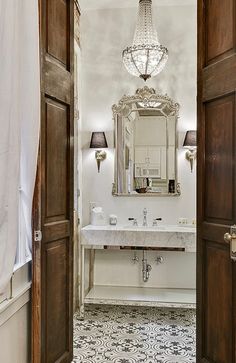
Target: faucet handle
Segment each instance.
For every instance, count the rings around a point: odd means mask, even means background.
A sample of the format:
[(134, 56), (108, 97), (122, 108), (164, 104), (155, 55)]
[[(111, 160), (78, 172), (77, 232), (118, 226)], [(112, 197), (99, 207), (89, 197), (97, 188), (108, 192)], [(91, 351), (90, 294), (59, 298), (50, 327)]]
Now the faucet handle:
[(153, 226), (157, 226), (157, 221), (162, 221), (162, 218), (156, 218), (154, 219), (153, 220)]
[(129, 221), (133, 221), (133, 226), (137, 226), (138, 225), (137, 220), (138, 219), (132, 218), (128, 218)]

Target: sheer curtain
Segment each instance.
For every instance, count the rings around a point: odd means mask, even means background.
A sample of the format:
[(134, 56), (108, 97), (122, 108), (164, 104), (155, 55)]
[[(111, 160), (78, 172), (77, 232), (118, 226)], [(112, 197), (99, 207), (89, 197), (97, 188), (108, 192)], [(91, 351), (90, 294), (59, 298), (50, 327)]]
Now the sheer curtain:
[(32, 236), (31, 229), (31, 216), (33, 192), (35, 180), (40, 122), (40, 79), (39, 54), (38, 0), (0, 0), (0, 72), (1, 76), (0, 89), (0, 293), (3, 293), (5, 288), (11, 277), (16, 257), (23, 263), (30, 257)]

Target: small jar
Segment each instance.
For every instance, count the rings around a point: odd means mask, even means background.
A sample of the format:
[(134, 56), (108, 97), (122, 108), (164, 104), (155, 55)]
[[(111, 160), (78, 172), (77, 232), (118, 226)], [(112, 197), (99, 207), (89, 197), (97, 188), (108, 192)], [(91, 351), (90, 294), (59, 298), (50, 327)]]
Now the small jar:
[(116, 225), (117, 223), (117, 216), (115, 215), (110, 215), (109, 217), (109, 221), (110, 225)]

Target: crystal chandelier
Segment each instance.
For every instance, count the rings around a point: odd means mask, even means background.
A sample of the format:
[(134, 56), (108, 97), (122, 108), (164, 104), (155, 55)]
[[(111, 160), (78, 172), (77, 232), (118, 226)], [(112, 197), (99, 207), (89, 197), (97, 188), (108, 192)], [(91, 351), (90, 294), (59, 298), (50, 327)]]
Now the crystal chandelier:
[(153, 25), (152, 16), (152, 0), (139, 0), (139, 11), (137, 24), (133, 44), (131, 47), (126, 48), (123, 52), (123, 61), (125, 66), (129, 73), (133, 75), (141, 78), (145, 81), (161, 72), (164, 68), (166, 64), (168, 57), (168, 52), (167, 48), (163, 46), (159, 43), (156, 30)]

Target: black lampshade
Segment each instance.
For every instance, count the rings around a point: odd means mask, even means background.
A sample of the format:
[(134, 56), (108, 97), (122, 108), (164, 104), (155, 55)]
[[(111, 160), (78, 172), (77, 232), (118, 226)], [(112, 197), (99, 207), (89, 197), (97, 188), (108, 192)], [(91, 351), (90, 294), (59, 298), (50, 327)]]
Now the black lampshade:
[(196, 130), (189, 130), (188, 132), (187, 130), (185, 137), (183, 145), (185, 147), (197, 147), (197, 134)]
[(106, 137), (104, 132), (92, 132), (91, 140), (90, 144), (90, 148), (94, 148), (98, 149), (103, 148), (108, 148)]

